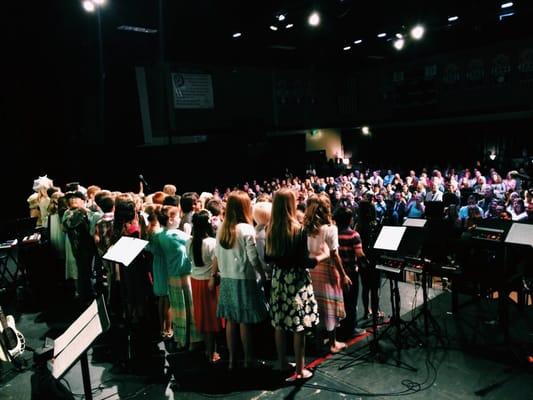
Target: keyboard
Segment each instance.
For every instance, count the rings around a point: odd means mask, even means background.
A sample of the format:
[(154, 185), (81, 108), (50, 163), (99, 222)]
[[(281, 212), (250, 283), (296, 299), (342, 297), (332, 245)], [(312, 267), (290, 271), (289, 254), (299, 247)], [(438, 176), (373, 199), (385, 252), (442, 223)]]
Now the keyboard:
[(2, 243), (0, 243), (0, 250), (10, 249), (11, 248), (16, 246), (18, 242), (17, 238), (12, 240), (9, 240)]
[(37, 232), (36, 232), (23, 238), (22, 242), (26, 244), (27, 243), (35, 243), (39, 242), (41, 238), (41, 234)]
[(376, 265), (376, 269), (393, 273), (398, 274), (399, 274), (402, 272), (402, 268), (400, 267), (395, 267), (386, 265), (378, 264)]

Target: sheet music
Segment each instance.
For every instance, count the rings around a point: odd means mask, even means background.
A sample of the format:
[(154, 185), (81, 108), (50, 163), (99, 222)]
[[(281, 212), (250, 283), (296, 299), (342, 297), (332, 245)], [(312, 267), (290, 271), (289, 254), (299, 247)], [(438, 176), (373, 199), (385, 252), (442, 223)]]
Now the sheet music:
[(68, 348), (64, 351), (60, 352), (58, 356), (54, 358), (47, 363), (48, 368), (56, 380), (60, 377), (71, 367), (74, 362), (90, 345), (102, 331), (102, 327), (100, 321), (98, 311), (92, 317), (88, 323), (78, 335), (68, 344)]
[(402, 226), (403, 227), (389, 226), (383, 226), (381, 231), (374, 245), (374, 249), (386, 250), (397, 251), (403, 236), (407, 228)]
[(90, 306), (78, 318), (62, 335), (55, 339), (54, 344), (54, 357), (63, 351), (63, 349), (69, 345), (73, 340), (84, 328), (92, 320), (95, 315), (98, 316), (98, 309), (97, 302), (95, 299)]
[(427, 220), (426, 219), (408, 218), (407, 218), (402, 225), (408, 227), (424, 227), (426, 223)]
[(147, 241), (131, 237), (123, 236), (112, 246), (109, 249), (103, 257), (103, 259), (111, 261), (120, 263), (128, 267), (131, 263), (146, 246), (149, 242)]
[(518, 223), (513, 223), (505, 240), (505, 243), (510, 243), (528, 245), (533, 247), (533, 225), (524, 224)]

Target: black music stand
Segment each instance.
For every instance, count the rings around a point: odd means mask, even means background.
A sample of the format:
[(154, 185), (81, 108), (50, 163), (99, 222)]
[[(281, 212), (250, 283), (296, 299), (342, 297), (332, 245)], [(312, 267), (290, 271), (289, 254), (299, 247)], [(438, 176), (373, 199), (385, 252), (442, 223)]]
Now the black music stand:
[[(402, 320), (400, 314), (400, 295), (398, 285), (398, 280), (401, 270), (387, 272), (389, 271), (381, 269), (386, 272), (389, 279), (392, 314), (390, 321), (387, 327), (378, 336), (377, 329), (377, 318), (375, 314), (377, 310), (373, 310), (373, 337), (367, 352), (357, 356), (347, 364), (340, 368), (343, 369), (356, 362), (368, 358), (375, 359), (383, 363), (386, 358), (382, 352), (379, 343), (380, 339), (387, 334), (389, 330), (395, 329), (395, 339), (391, 338), (398, 352), (398, 356), (395, 360), (395, 366), (407, 369), (416, 373), (417, 369), (401, 360), (401, 352), (402, 348), (407, 348), (407, 344), (402, 338), (402, 331), (410, 328), (407, 322)], [(383, 226), (374, 245), (374, 249), (392, 255), (400, 253), (409, 252), (413, 245), (412, 234), (406, 235), (408, 231), (406, 227), (389, 226)], [(412, 334), (418, 338), (418, 333), (413, 331)]]
[(97, 337), (108, 330), (110, 326), (110, 321), (107, 312), (103, 296), (99, 296), (80, 316), (62, 335), (53, 341), (53, 348), (44, 350), (53, 357), (47, 362), (47, 366), (53, 377), (57, 380), (61, 378), (79, 360), (81, 365), (85, 399), (92, 400), (92, 393), (87, 352), (90, 347)]
[(414, 269), (407, 268), (406, 270), (421, 274), (422, 278), (421, 283), (423, 296), (423, 300), (421, 309), (412, 319), (407, 326), (416, 325), (418, 319), (422, 317), (424, 324), (424, 334), (427, 339), (430, 336), (430, 324), (433, 329), (431, 333), (434, 333), (436, 338), (444, 345), (444, 341), (440, 326), (429, 310), (428, 303), (428, 270), (431, 261), (427, 259), (406, 257), (406, 261), (418, 266), (415, 268), (419, 271), (414, 271)]
[[(504, 249), (504, 276), (508, 279), (508, 268), (510, 267), (509, 254), (509, 246), (512, 246), (516, 248), (521, 248), (527, 252), (533, 254), (533, 225), (514, 222), (508, 231), (504, 241), (506, 245)], [(499, 297), (500, 303), (500, 315), (506, 343), (510, 343), (509, 322), (509, 309), (508, 311), (509, 300), (508, 296), (510, 291), (507, 284), (505, 285)]]

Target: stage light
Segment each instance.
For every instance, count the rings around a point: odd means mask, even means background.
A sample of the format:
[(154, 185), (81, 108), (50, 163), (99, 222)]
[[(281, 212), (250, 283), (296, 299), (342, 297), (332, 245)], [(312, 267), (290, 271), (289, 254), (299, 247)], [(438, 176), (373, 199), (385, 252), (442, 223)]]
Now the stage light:
[(356, 41), (355, 39), (354, 44), (358, 44), (357, 45), (362, 43), (362, 40), (360, 39), (357, 40)]
[(501, 8), (503, 9), (512, 7), (515, 4), (512, 2), (509, 2), (501, 4)]
[(411, 29), (411, 37), (416, 40), (420, 40), (423, 36), (425, 32), (425, 28), (419, 24)]
[(320, 23), (320, 16), (318, 12), (315, 11), (311, 13), (308, 19), (308, 21), (309, 25), (314, 26), (318, 26)]
[(278, 21), (280, 21), (280, 22), (285, 20), (286, 18), (285, 14), (279, 14), (277, 17)]
[(350, 163), (350, 159), (348, 158), (344, 158), (343, 160), (343, 164), (345, 165), (349, 165)]
[(403, 35), (399, 33), (396, 33), (396, 38), (401, 39), (403, 38)]
[(496, 154), (495, 153), (491, 153), (489, 156), (489, 157), (493, 162), (496, 158)]
[(448, 19), (449, 22), (453, 22), (458, 20), (460, 18), (457, 16), (450, 16)]
[(362, 133), (365, 135), (369, 135), (370, 133), (370, 128), (367, 126), (363, 126), (361, 129)]
[(277, 31), (278, 29), (276, 26), (272, 25), (271, 24), (270, 29), (273, 31)]
[(93, 3), (98, 6), (102, 6), (106, 4), (107, 0), (92, 0)]
[(394, 41), (393, 45), (396, 50), (402, 50), (405, 44), (405, 40), (403, 39), (398, 39)]
[(83, 1), (82, 5), (85, 11), (90, 12), (94, 12), (95, 10), (95, 5), (92, 1), (86, 0), (87, 1)]
[(291, 23), (286, 25), (286, 29), (289, 29), (293, 27), (295, 25)]
[(347, 51), (351, 49), (351, 46), (346, 46), (342, 48), (344, 49), (342, 50)]
[(388, 34), (385, 33), (380, 33), (376, 36), (379, 38), (387, 37), (385, 36)]
[(237, 32), (232, 35), (234, 39), (235, 38), (238, 38), (242, 36), (242, 33), (241, 32)]
[(512, 12), (507, 12), (509, 13), (504, 13), (499, 15), (499, 20), (501, 21), (506, 18), (509, 17), (513, 16), (516, 13)]

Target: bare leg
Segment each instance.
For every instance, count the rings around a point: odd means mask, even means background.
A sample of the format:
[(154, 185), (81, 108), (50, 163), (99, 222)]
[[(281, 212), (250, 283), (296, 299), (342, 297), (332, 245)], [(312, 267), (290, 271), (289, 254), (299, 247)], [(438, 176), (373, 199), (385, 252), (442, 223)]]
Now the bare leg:
[(169, 300), (168, 296), (163, 296), (162, 299), (163, 300), (162, 307), (162, 313), (164, 320), (163, 325), (164, 331), (169, 332), (173, 331), (172, 330), (172, 315), (170, 311), (170, 307)]
[(279, 328), (275, 328), (275, 340), (278, 359), (279, 370), (283, 370), (287, 366), (286, 351), (286, 335), (285, 331)]
[(233, 369), (235, 365), (235, 361), (236, 339), (237, 339), (236, 335), (237, 323), (233, 321), (227, 320), (226, 323), (226, 338), (228, 349), (229, 354), (228, 367), (229, 369)]
[(215, 334), (212, 332), (210, 332), (205, 334), (204, 338), (206, 347), (206, 355), (209, 362), (218, 361), (214, 359), (215, 353)]
[(345, 343), (336, 341), (336, 329), (335, 329), (331, 331), (328, 331), (329, 342), (330, 348), (330, 352), (335, 354), (341, 351), (346, 348), (346, 344)]
[(295, 332), (293, 335), (293, 343), (295, 355), (296, 367), (296, 374), (302, 374), (304, 368), (305, 362), (305, 336), (303, 332)]
[(252, 366), (253, 359), (252, 352), (251, 332), (251, 328), (249, 324), (240, 323), (240, 334), (244, 352), (244, 367), (247, 368)]

